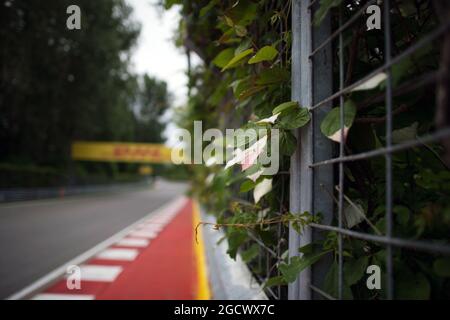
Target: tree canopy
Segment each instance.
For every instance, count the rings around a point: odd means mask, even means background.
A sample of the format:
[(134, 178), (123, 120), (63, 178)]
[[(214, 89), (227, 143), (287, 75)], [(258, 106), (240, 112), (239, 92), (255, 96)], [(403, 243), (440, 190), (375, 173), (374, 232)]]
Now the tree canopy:
[(12, 0), (2, 3), (0, 13), (2, 24), (0, 32), (0, 143), (2, 147), (0, 162), (8, 163), (66, 168), (69, 162), (71, 141), (77, 140), (161, 142), (164, 125), (160, 119), (161, 115), (170, 105), (169, 97), (166, 84), (147, 75), (138, 75), (130, 68), (130, 58), (140, 33), (140, 26), (132, 17), (132, 8), (123, 0), (99, 1), (82, 0), (75, 2), (81, 9), (81, 30), (69, 30), (66, 26), (67, 14), (65, 9), (74, 2), (67, 0), (49, 1), (27, 0)]

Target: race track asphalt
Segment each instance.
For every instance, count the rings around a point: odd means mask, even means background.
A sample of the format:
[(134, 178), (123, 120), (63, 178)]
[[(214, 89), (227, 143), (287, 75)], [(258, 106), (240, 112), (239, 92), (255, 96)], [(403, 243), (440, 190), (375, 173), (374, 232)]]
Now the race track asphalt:
[(0, 299), (4, 299), (32, 283), (38, 279), (147, 215), (151, 212), (185, 192), (187, 188), (186, 184), (168, 182), (159, 180), (151, 187), (135, 189), (123, 192), (107, 193), (68, 197), (63, 199), (54, 199), (8, 203), (0, 205)]

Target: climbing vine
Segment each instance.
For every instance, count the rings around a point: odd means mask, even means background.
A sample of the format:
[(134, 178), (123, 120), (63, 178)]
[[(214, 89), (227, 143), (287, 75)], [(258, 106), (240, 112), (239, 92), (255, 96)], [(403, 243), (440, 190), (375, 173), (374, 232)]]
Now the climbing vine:
[[(277, 128), (280, 141), (280, 164), (278, 173), (267, 175), (260, 164), (243, 164), (237, 155), (227, 159), (227, 166), (210, 163), (190, 167), (193, 194), (218, 221), (212, 227), (224, 229), (229, 245), (229, 255), (234, 259), (238, 251), (267, 288), (286, 284), (295, 280), (299, 272), (326, 257), (331, 261), (322, 289), (331, 296), (336, 296), (338, 235), (333, 232), (324, 233), (323, 239), (298, 249), (302, 256), (289, 259), (287, 253), (287, 227), (289, 223), (300, 232), (306, 224), (321, 222), (321, 213), (289, 212), (289, 162), (297, 144), (293, 131), (310, 122), (310, 113), (291, 98), (291, 1), (256, 0), (252, 1), (184, 0), (164, 0), (163, 6), (181, 5), (182, 17), (177, 35), (177, 43), (191, 55), (196, 54), (203, 62), (190, 68), (189, 75), (190, 98), (187, 105), (176, 111), (178, 126), (193, 130), (193, 121), (202, 120), (204, 128), (266, 128), (270, 137)], [(426, 239), (448, 243), (450, 226), (450, 176), (443, 146), (438, 144), (425, 144), (421, 147), (395, 154), (393, 160), (394, 235), (398, 237), (413, 239)], [(393, 101), (394, 126), (393, 143), (400, 143), (414, 139), (435, 129), (435, 109), (434, 86), (424, 85), (411, 90), (416, 80), (439, 67), (440, 49), (436, 43), (422, 48), (392, 67), (393, 87), (398, 92)], [(386, 138), (384, 95), (386, 74), (380, 73), (354, 89), (345, 96), (344, 117), (344, 141), (341, 141), (339, 108), (332, 108), (320, 124), (321, 132), (336, 145), (343, 142), (347, 154), (354, 154), (382, 147)], [(345, 226), (350, 229), (381, 235), (385, 229), (385, 176), (384, 159), (375, 157), (345, 165), (344, 214)], [(399, 249), (394, 252), (397, 298), (447, 298), (450, 291), (450, 259), (440, 256)], [(351, 84), (384, 63), (384, 34), (379, 30), (367, 31), (362, 20), (344, 33), (345, 85)], [(380, 299), (385, 297), (385, 290), (371, 291), (365, 287), (365, 270), (371, 263), (384, 267), (385, 251), (383, 246), (363, 240), (344, 238), (344, 299)], [(439, 24), (430, 1), (399, 1), (392, 1), (393, 46), (397, 55)], [(321, 1), (313, 20), (317, 26), (326, 14), (330, 12), (333, 25), (338, 24), (337, 7), (345, 4), (343, 14), (346, 19), (364, 5), (366, 1)], [(241, 149), (256, 158), (254, 146), (258, 144), (270, 150), (267, 136), (241, 142)], [(261, 257), (261, 243), (276, 256), (266, 260), (267, 267), (255, 262)], [(336, 200), (336, 190), (325, 190), (321, 196)], [(333, 44), (333, 60), (337, 61), (338, 46)], [(338, 79), (338, 67), (334, 64), (334, 78)], [(226, 145), (227, 139), (215, 142)], [(280, 290), (281, 298), (286, 291)]]

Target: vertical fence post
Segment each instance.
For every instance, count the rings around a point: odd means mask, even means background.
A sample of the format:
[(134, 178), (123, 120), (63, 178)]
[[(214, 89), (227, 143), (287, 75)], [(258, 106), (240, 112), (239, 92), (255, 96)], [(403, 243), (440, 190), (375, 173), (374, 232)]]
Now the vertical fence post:
[[(301, 72), (300, 67), (300, 4), (301, 0), (293, 0), (292, 5), (292, 80), (291, 78), (292, 86), (291, 99), (294, 101), (300, 101), (300, 76)], [(295, 135), (297, 138), (297, 144), (295, 152), (291, 157), (290, 166), (290, 186), (289, 194), (290, 212), (299, 212), (300, 208), (300, 158), (299, 137), (298, 130), (296, 130)], [(300, 236), (293, 227), (289, 227), (289, 257), (295, 256), (299, 254), (298, 249), (300, 241)], [(293, 300), (298, 298), (299, 285), (297, 280), (288, 285), (288, 299)]]
[[(311, 35), (309, 5), (309, 1), (294, 0), (292, 11), (292, 100), (298, 101), (301, 107), (310, 107), (312, 104), (312, 82), (311, 67), (309, 56), (311, 49)], [(296, 132), (298, 146), (291, 160), (290, 201), (290, 211), (297, 213), (307, 211), (312, 213), (312, 197), (313, 179), (312, 170), (308, 165), (313, 161), (312, 152), (312, 127), (311, 122)], [(311, 272), (310, 268), (306, 268), (299, 276), (297, 280), (290, 285), (288, 291), (288, 299), (311, 299), (311, 292), (309, 285), (311, 278)], [(292, 227), (289, 233), (289, 257), (298, 255), (298, 248), (311, 242), (311, 229), (307, 225), (300, 236)]]
[[(297, 148), (291, 159), (290, 192), (290, 211), (295, 213), (308, 212), (313, 213), (321, 212), (327, 225), (331, 223), (333, 203), (331, 197), (319, 197), (319, 194), (325, 195), (324, 187), (332, 191), (332, 167), (328, 166), (315, 171), (310, 166), (315, 160), (324, 160), (331, 157), (331, 144), (320, 133), (320, 123), (323, 118), (330, 108), (330, 104), (312, 112), (310, 123), (296, 132), (297, 142)], [(330, 34), (330, 21), (328, 15), (314, 33), (314, 40), (312, 25), (311, 9), (308, 1), (294, 0), (292, 10), (292, 101), (298, 101), (301, 107), (310, 108), (314, 102), (322, 99), (332, 93), (331, 45), (324, 48), (317, 57), (311, 58), (312, 44), (320, 44)], [(307, 268), (301, 272), (297, 280), (288, 286), (288, 298), (307, 300), (312, 298), (311, 284), (313, 279), (320, 284), (328, 267), (328, 262), (321, 262), (313, 269)], [(289, 231), (289, 257), (299, 255), (298, 248), (319, 239), (320, 235), (312, 231), (310, 227), (305, 227), (302, 233), (298, 234), (292, 227)]]
[[(301, 0), (292, 0), (292, 42), (291, 89), (291, 99), (294, 101), (300, 101), (300, 77), (301, 73), (300, 50), (301, 39), (300, 22), (300, 6)], [(290, 212), (300, 212), (300, 158), (299, 133), (296, 129), (295, 134), (297, 140), (297, 144), (295, 152), (291, 157), (290, 166), (290, 186), (289, 194)], [(289, 257), (296, 256), (300, 253), (297, 250), (300, 244), (300, 236), (293, 227), (289, 227)], [(288, 285), (288, 299), (294, 300), (299, 298), (299, 279)]]
[[(392, 208), (393, 204), (392, 175), (392, 153), (386, 153), (385, 157), (386, 185), (386, 211), (385, 215), (386, 223), (386, 236), (390, 241), (393, 231), (393, 225)], [(386, 100), (386, 147), (389, 148), (392, 146), (392, 133), (393, 129), (392, 112), (392, 76), (391, 67), (387, 67), (386, 72), (387, 76), (386, 83), (385, 102)], [(383, 4), (384, 17), (385, 57), (385, 64), (388, 65), (391, 63), (391, 36), (390, 13), (390, 1), (386, 0)], [(393, 274), (393, 252), (391, 244), (387, 244), (386, 249), (386, 257), (387, 285), (387, 299), (392, 300), (393, 298), (394, 285), (393, 280), (394, 275)]]
[[(321, 213), (322, 218), (321, 223), (327, 225), (331, 225), (333, 217), (333, 209), (334, 205), (332, 196), (333, 190), (333, 166), (321, 166), (313, 169), (313, 214)], [(332, 44), (330, 42), (321, 48), (314, 56), (310, 58), (312, 62), (312, 85), (313, 105), (333, 94)], [(311, 111), (313, 136), (313, 157), (314, 162), (323, 161), (332, 158), (332, 142), (325, 136), (321, 133), (320, 126), (323, 120), (332, 107), (332, 103), (329, 102), (316, 109)], [(331, 19), (328, 13), (322, 20), (319, 26), (312, 26), (312, 51), (327, 40), (331, 33)], [(313, 265), (311, 283), (318, 287), (323, 287), (324, 278), (330, 267), (332, 260), (332, 254), (323, 258)], [(323, 233), (315, 228), (312, 233), (312, 241), (323, 240)], [(312, 17), (320, 5), (317, 1), (312, 7), (311, 12)], [(314, 294), (313, 299), (323, 298), (322, 294)]]

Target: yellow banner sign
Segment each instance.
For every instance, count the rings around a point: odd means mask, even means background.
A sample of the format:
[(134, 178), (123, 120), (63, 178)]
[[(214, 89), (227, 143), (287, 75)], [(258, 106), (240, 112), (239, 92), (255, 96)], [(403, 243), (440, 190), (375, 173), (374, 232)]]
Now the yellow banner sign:
[(139, 174), (142, 175), (151, 175), (153, 173), (153, 169), (152, 167), (147, 165), (144, 165), (139, 167)]
[(161, 144), (133, 143), (122, 143), (100, 142), (86, 142), (80, 141), (72, 143), (72, 158), (76, 160), (97, 161), (126, 162), (149, 163), (171, 163), (171, 154), (172, 150), (166, 146)]

